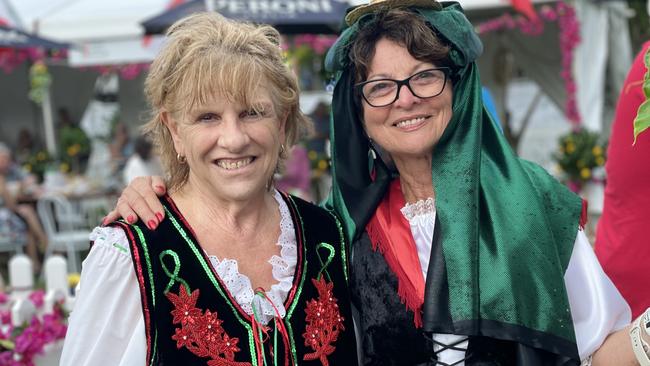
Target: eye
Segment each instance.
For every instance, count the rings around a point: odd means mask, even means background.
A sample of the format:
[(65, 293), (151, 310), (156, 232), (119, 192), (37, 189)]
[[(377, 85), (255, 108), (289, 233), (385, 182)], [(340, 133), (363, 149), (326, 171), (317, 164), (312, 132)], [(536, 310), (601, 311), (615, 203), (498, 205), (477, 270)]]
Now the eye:
[(219, 116), (217, 114), (208, 112), (210, 113), (204, 113), (200, 115), (199, 116), (197, 119), (198, 122), (209, 122), (218, 120)]
[(390, 92), (395, 87), (395, 83), (390, 81), (379, 81), (375, 82), (369, 83), (364, 87), (365, 92), (364, 92), (367, 96), (372, 97), (382, 96)]
[(266, 112), (262, 109), (258, 109), (252, 108), (241, 112), (240, 117), (241, 118), (255, 119), (260, 118), (266, 116)]
[(421, 72), (414, 75), (412, 79), (413, 82), (424, 83), (436, 82), (442, 79), (444, 75), (440, 70), (426, 70)]

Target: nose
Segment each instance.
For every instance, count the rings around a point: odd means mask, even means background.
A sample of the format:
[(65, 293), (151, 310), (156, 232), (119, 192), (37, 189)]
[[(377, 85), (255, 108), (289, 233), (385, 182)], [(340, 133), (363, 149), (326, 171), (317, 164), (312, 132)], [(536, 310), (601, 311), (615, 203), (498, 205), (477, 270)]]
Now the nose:
[(247, 132), (244, 123), (237, 118), (233, 117), (231, 118), (225, 118), (219, 128), (221, 128), (221, 132), (219, 138), (219, 146), (230, 152), (236, 153), (244, 149), (250, 143), (250, 137)]
[(407, 108), (411, 106), (420, 102), (420, 98), (419, 98), (411, 92), (410, 88), (406, 84), (400, 86), (398, 90), (398, 99), (394, 102), (395, 106), (403, 108)]

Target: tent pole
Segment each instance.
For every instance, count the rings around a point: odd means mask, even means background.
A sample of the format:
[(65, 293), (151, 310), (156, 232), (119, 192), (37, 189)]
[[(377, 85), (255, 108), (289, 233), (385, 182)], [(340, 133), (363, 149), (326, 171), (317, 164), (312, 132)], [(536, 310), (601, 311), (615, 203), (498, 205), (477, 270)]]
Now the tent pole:
[(46, 146), (48, 152), (51, 156), (56, 157), (57, 155), (54, 127), (52, 111), (50, 95), (50, 87), (48, 86), (43, 96), (41, 108), (43, 119), (45, 136)]

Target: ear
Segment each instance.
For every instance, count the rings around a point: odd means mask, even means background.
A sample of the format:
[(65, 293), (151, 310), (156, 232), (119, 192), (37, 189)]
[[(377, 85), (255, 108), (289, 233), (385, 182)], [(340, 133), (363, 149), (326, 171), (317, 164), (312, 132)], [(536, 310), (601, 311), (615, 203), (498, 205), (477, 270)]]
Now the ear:
[(171, 134), (175, 149), (177, 153), (184, 156), (185, 155), (182, 141), (179, 135), (178, 128), (178, 124), (169, 111), (163, 110), (161, 113), (161, 119), (163, 123), (167, 128), (170, 133)]

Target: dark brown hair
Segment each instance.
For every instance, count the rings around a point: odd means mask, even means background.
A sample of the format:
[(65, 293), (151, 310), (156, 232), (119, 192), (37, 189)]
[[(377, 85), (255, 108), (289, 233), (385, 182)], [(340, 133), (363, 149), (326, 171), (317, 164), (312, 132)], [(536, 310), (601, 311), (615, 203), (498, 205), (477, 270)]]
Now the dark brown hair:
[(363, 25), (359, 31), (350, 49), (350, 58), (356, 69), (355, 82), (361, 82), (366, 80), (371, 62), (374, 56), (376, 44), (380, 39), (385, 38), (405, 47), (415, 59), (425, 62), (432, 62), (439, 66), (449, 66), (448, 55), (450, 46), (445, 43), (422, 17), (411, 11), (399, 8), (382, 11), (376, 14), (375, 19)]

